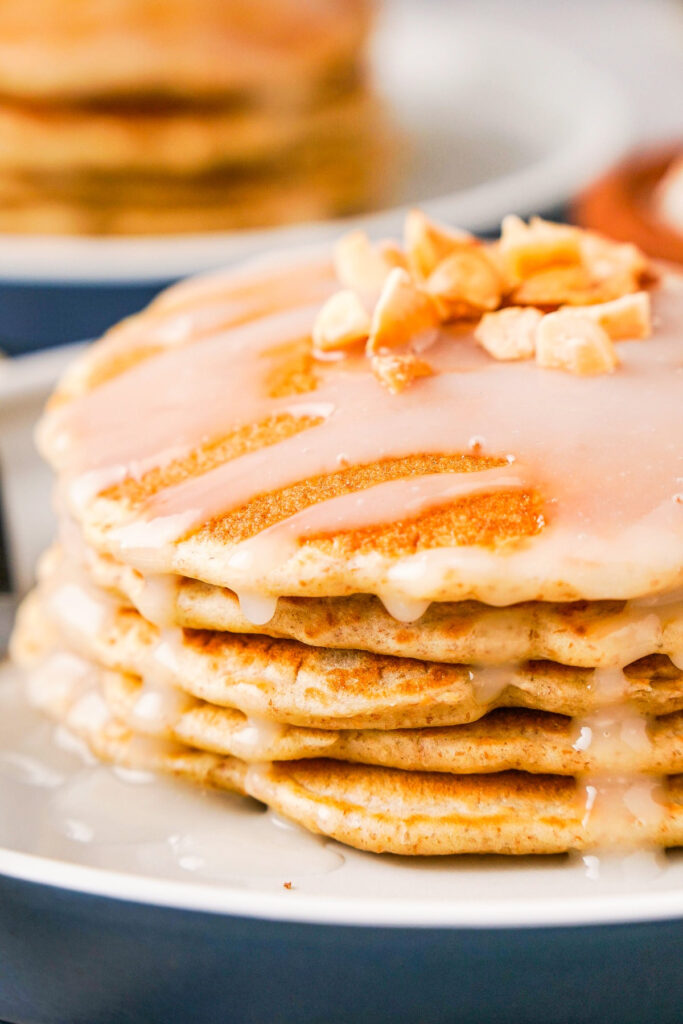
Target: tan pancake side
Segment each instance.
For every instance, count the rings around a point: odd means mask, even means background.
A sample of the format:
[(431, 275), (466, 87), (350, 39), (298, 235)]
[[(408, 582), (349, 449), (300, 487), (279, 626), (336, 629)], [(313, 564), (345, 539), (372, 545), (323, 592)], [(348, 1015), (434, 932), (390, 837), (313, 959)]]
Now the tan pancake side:
[[(275, 638), (292, 639), (315, 647), (350, 648), (422, 660), (455, 663), (495, 664), (533, 659), (549, 660), (585, 668), (626, 664), (653, 653), (674, 654), (683, 650), (683, 602), (675, 602), (657, 609), (658, 626), (650, 630), (648, 622), (656, 608), (646, 605), (638, 607), (624, 602), (525, 603), (506, 608), (494, 608), (475, 602), (434, 602), (416, 622), (406, 623), (394, 619), (375, 596), (358, 594), (343, 598), (280, 598), (273, 618), (263, 625), (254, 625), (240, 610), (239, 601), (232, 591), (181, 576), (175, 584), (170, 578), (173, 623), (183, 627), (265, 635)], [(90, 550), (85, 553), (90, 573), (98, 586), (110, 590), (142, 612), (146, 589), (144, 577), (131, 567)]]
[(352, 148), (347, 153), (341, 151), (321, 162), (302, 167), (299, 162), (264, 171), (253, 180), (226, 175), (224, 180), (206, 181), (199, 176), (176, 181), (160, 178), (141, 185), (137, 199), (126, 175), (100, 182), (81, 178), (62, 179), (58, 182), (7, 174), (2, 177), (3, 195), (0, 204), (0, 229), (12, 233), (79, 234), (157, 234), (227, 230), (289, 223), (358, 212), (372, 206), (379, 200), (384, 188), (374, 168)]
[(197, 701), (168, 720), (157, 721), (144, 728), (135, 710), (144, 686), (139, 678), (105, 670), (102, 674), (102, 691), (114, 717), (135, 730), (212, 752), (239, 757), (247, 761), (280, 761), (317, 757), (417, 771), (461, 773), (487, 773), (514, 770), (562, 775), (580, 775), (612, 772), (660, 774), (683, 773), (683, 711), (651, 720), (648, 726), (649, 744), (638, 752), (624, 743), (605, 754), (600, 748), (581, 750), (575, 747), (578, 731), (570, 718), (549, 713), (499, 708), (473, 723), (446, 728), (391, 730), (317, 730), (285, 725), (279, 734), (251, 749), (243, 740), (251, 720), (241, 712)]
[[(361, 850), (413, 855), (472, 853), (529, 854), (554, 853), (591, 848), (606, 840), (625, 848), (644, 845), (673, 846), (683, 844), (683, 780), (681, 775), (669, 777), (661, 795), (664, 811), (656, 825), (642, 824), (634, 818), (621, 818), (619, 830), (605, 837), (590, 817), (585, 824), (585, 796), (570, 778), (512, 772), (463, 776), (398, 770), (322, 760), (282, 762), (248, 768), (240, 759), (221, 757), (177, 745), (165, 746), (138, 736), (112, 718), (108, 723), (89, 726), (81, 720), (78, 732), (99, 758), (131, 767), (166, 772), (200, 785), (248, 793), (313, 832), (323, 833)], [(69, 720), (69, 700), (51, 708), (50, 693), (42, 694), (41, 707), (60, 721)]]
[[(263, 164), (286, 163), (305, 152), (308, 160), (314, 148), (371, 146), (372, 132), (383, 132), (379, 104), (360, 87), (352, 93), (303, 109), (211, 107), (132, 111), (125, 108), (105, 110), (55, 106), (47, 108), (0, 101), (0, 130), (3, 140), (0, 169), (5, 174), (43, 176), (44, 192), (49, 195), (51, 176), (99, 174), (102, 187), (111, 186), (113, 175), (193, 176), (230, 167), (234, 171), (259, 173)], [(127, 179), (134, 205), (135, 176)], [(88, 186), (86, 178), (81, 187), (85, 199)], [(79, 178), (72, 178), (72, 184), (78, 186)]]
[[(457, 725), (477, 720), (495, 707), (524, 707), (573, 716), (584, 716), (607, 702), (591, 685), (593, 670), (563, 666), (552, 662), (533, 662), (511, 667), (508, 681), (498, 682), (493, 696), (478, 693), (469, 667), (423, 662), (350, 650), (343, 651), (309, 648), (294, 641), (186, 630), (173, 635), (173, 684), (197, 698), (281, 723), (327, 729), (373, 728), (388, 729)], [(26, 601), (18, 622), (26, 633), (41, 636), (53, 632), (56, 647), (67, 646), (103, 667), (136, 675), (145, 663), (154, 670), (154, 652), (162, 637), (158, 630), (133, 610), (114, 606), (97, 630), (62, 621), (55, 627), (55, 605), (49, 613), (36, 594)], [(626, 667), (624, 700), (643, 714), (661, 715), (683, 710), (683, 673), (659, 655)]]

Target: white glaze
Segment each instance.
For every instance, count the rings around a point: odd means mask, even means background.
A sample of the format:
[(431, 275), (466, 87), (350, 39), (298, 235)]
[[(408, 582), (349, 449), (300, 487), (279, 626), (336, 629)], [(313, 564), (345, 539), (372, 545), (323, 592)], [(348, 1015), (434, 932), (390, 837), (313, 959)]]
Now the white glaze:
[[(537, 537), (503, 554), (472, 548), (431, 550), (405, 559), (391, 570), (381, 588), (398, 600), (421, 600), (453, 579), (475, 579), (484, 593), (501, 588), (501, 571), (510, 579), (510, 600), (532, 598), (561, 578), (567, 590), (593, 597), (637, 596), (683, 563), (683, 506), (675, 500), (683, 474), (680, 340), (683, 294), (677, 279), (653, 294), (657, 326), (654, 338), (622, 344), (620, 370), (607, 377), (580, 379), (525, 363), (499, 364), (480, 351), (467, 335), (444, 330), (429, 356), (439, 373), (397, 396), (386, 393), (367, 370), (352, 359), (318, 365), (319, 384), (313, 395), (270, 398), (262, 385), (270, 348), (308, 333), (317, 306), (303, 305), (225, 331), (212, 333), (143, 363), (51, 414), (42, 430), (49, 448), (71, 483), (71, 501), (83, 513), (82, 501), (108, 483), (144, 473), (239, 425), (284, 412), (298, 418), (317, 410), (319, 425), (268, 448), (246, 454), (204, 474), (158, 492), (130, 522), (109, 536), (118, 555), (151, 571), (163, 571), (169, 562), (169, 546), (187, 531), (244, 504), (263, 491), (275, 491), (303, 479), (339, 469), (340, 452), (350, 465), (415, 454), (465, 452), (474, 436), (485, 441), (485, 454), (516, 458), (522, 481), (544, 493), (546, 526)], [(346, 500), (343, 519), (350, 515), (356, 525), (391, 519), (395, 512), (387, 484), (367, 489), (361, 507)], [(269, 594), (270, 565), (258, 578), (233, 564), (222, 584)], [(324, 511), (314, 506), (298, 512), (291, 536), (299, 541), (314, 531)], [(429, 477), (418, 478), (415, 509), (426, 499)], [(120, 408), (136, 408), (145, 422), (142, 430), (136, 417), (120, 417)]]

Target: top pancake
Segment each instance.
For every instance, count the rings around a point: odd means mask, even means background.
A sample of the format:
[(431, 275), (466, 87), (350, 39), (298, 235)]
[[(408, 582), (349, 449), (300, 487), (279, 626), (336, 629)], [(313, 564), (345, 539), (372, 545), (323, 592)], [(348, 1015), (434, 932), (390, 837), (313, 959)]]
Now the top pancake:
[(163, 0), (91, 0), (66, 4), (61, 0), (39, 0), (28, 5), (21, 0), (4, 0), (0, 9), (0, 90), (7, 95), (43, 100), (92, 98), (146, 94), (153, 96), (206, 97), (248, 93), (291, 99), (343, 72), (345, 64), (355, 61), (368, 28), (369, 6), (366, 0), (324, 0), (303, 4), (298, 0)]
[(332, 361), (313, 358), (310, 336), (317, 310), (339, 288), (327, 257), (311, 255), (269, 261), (178, 287), (117, 329), (79, 359), (61, 384), (41, 433), (42, 447), (62, 478), (62, 494), (92, 547), (151, 573), (177, 573), (249, 595), (333, 596), (355, 593), (379, 594), (400, 617), (410, 618), (418, 602), (474, 599), (496, 605), (532, 600), (625, 599), (673, 589), (683, 582), (683, 504), (676, 499), (683, 473), (680, 339), (683, 321), (681, 280), (667, 275), (652, 291), (655, 328), (652, 338), (620, 344), (620, 367), (611, 375), (583, 378), (540, 368), (533, 362), (497, 363), (474, 343), (468, 320), (442, 329), (427, 354), (436, 371), (399, 395), (386, 393), (360, 355)]

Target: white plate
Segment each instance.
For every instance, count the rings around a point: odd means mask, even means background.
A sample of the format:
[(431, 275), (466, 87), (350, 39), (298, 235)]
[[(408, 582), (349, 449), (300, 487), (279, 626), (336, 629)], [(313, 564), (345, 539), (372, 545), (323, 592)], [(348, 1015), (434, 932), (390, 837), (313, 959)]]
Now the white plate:
[[(424, 3), (388, 0), (375, 40), (373, 60), (378, 86), (394, 112), (399, 128), (411, 141), (413, 157), (396, 208), (363, 219), (376, 234), (397, 231), (406, 205), (420, 204), (433, 213), (471, 230), (492, 229), (508, 211), (524, 214), (546, 210), (563, 201), (619, 154), (628, 138), (624, 98), (607, 76), (549, 38), (542, 39), (497, 22), (465, 15), (448, 1)], [(340, 230), (338, 221), (267, 230), (157, 238), (73, 238), (0, 236), (0, 278), (30, 281), (162, 281), (219, 265), (263, 249), (317, 239)]]
[[(285, 825), (254, 802), (226, 795), (203, 795), (188, 785), (150, 777), (132, 777), (103, 766), (84, 763), (78, 748), (64, 743), (64, 734), (24, 704), (17, 671), (6, 664), (0, 668), (0, 872), (18, 878), (84, 892), (154, 904), (265, 918), (330, 923), (490, 927), (577, 924), (683, 918), (683, 854), (672, 854), (655, 859), (639, 856), (585, 865), (580, 859), (475, 857), (419, 859), (366, 855)], [(0, 456), (5, 469), (3, 485), (14, 548), (23, 554), (25, 573), (52, 530), (47, 498), (49, 478), (30, 446), (30, 428), (39, 406), (60, 365), (73, 352), (30, 356), (7, 365), (0, 376)]]

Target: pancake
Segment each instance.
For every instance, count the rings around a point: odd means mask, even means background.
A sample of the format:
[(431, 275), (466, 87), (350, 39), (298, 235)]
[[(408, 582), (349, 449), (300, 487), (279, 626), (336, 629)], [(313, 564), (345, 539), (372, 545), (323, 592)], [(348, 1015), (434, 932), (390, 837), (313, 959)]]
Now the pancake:
[[(59, 677), (68, 679), (64, 694), (70, 699), (69, 674), (72, 665), (78, 663), (78, 682), (83, 676), (102, 694), (112, 716), (135, 732), (254, 762), (320, 757), (413, 770), (480, 773), (514, 770), (565, 775), (584, 775), (610, 771), (667, 774), (683, 772), (683, 711), (639, 722), (637, 710), (605, 708), (577, 722), (564, 715), (502, 707), (467, 725), (444, 728), (402, 729), (324, 729), (288, 725), (190, 697), (169, 679), (157, 676), (144, 682), (141, 676), (105, 668), (78, 655), (55, 646), (65, 639), (52, 634), (49, 625), (40, 620), (38, 609), (22, 611), (22, 624), (14, 639), (14, 656), (32, 674), (29, 690), (49, 678), (54, 708), (61, 708)], [(603, 740), (584, 745), (580, 737), (589, 722), (591, 730)]]
[(112, 0), (64, 5), (60, 0), (39, 0), (29, 8), (20, 0), (4, 0), (0, 14), (0, 90), (7, 95), (44, 100), (143, 95), (185, 98), (242, 95), (292, 101), (338, 76), (349, 62), (355, 62), (368, 31), (369, 5), (365, 0), (319, 0), (314, 4), (301, 5), (297, 0), (259, 0), (256, 4), (235, 0), (167, 0), (161, 5), (155, 0)]
[[(303, 302), (322, 303), (332, 294), (335, 278), (331, 259), (321, 261), (319, 251), (302, 250), (295, 259), (285, 261), (267, 256), (253, 258), (243, 267), (229, 271), (212, 272), (175, 284), (158, 295), (143, 313), (130, 316), (108, 330), (98, 345), (90, 348), (88, 358), (74, 361), (67, 368), (48, 404), (53, 409), (82, 397), (147, 359), (186, 344), (191, 337), (207, 336), (239, 327), (279, 311), (295, 310)], [(273, 359), (275, 370), (282, 369), (283, 383), (292, 387), (293, 360), (299, 350), (285, 349), (279, 360)], [(301, 388), (307, 383), (313, 361), (310, 352), (303, 352), (296, 367)], [(196, 307), (201, 300), (201, 311)]]
[(609, 832), (605, 835), (605, 819), (586, 810), (586, 792), (572, 778), (511, 772), (467, 775), (405, 771), (319, 759), (247, 766), (243, 761), (141, 738), (109, 715), (100, 695), (77, 686), (69, 699), (61, 685), (59, 701), (54, 702), (50, 684), (44, 682), (32, 699), (84, 739), (99, 758), (130, 767), (167, 772), (202, 786), (212, 786), (250, 795), (313, 832), (321, 833), (362, 850), (414, 855), (469, 853), (544, 854), (591, 848), (606, 842), (628, 848), (637, 845), (673, 846), (683, 844), (683, 783), (680, 775), (668, 778), (646, 814), (641, 805), (609, 818)]
[(616, 681), (620, 697), (640, 714), (663, 715), (683, 710), (683, 672), (659, 655), (644, 659), (602, 679), (594, 670), (573, 668), (550, 662), (531, 662), (492, 668), (475, 668), (384, 656), (352, 650), (339, 651), (308, 647), (298, 642), (191, 630), (159, 630), (134, 611), (111, 604), (71, 583), (42, 600), (35, 596), (28, 599), (19, 618), (19, 633), (26, 643), (53, 635), (52, 645), (58, 649), (66, 643), (78, 654), (106, 668), (130, 675), (142, 675), (153, 683), (158, 677), (198, 699), (282, 724), (328, 729), (372, 728), (379, 729), (416, 728), (457, 725), (477, 720), (496, 707), (519, 707), (583, 717), (614, 701)]
[[(114, 717), (138, 732), (183, 743), (207, 751), (239, 757), (247, 761), (281, 761), (316, 757), (416, 771), (450, 772), (459, 774), (500, 772), (514, 770), (543, 774), (582, 775), (610, 772), (657, 774), (683, 773), (683, 711), (651, 720), (643, 744), (620, 744), (613, 739), (605, 745), (576, 749), (580, 731), (569, 717), (504, 707), (493, 711), (473, 723), (447, 728), (392, 730), (318, 730), (295, 727), (273, 727), (272, 723), (254, 720), (237, 711), (199, 701), (177, 705), (174, 691), (168, 704), (166, 691), (154, 693), (145, 704), (146, 691), (142, 679), (113, 672), (102, 672), (102, 687), (105, 699)], [(608, 713), (595, 719), (609, 733), (618, 734), (620, 723)]]
[(237, 596), (228, 590), (185, 577), (147, 578), (133, 568), (84, 548), (76, 537), (76, 555), (84, 558), (95, 583), (138, 609), (141, 614), (157, 624), (293, 639), (310, 646), (362, 650), (423, 660), (451, 663), (500, 664), (530, 660), (548, 660), (579, 667), (619, 667), (651, 654), (678, 655), (683, 649), (683, 602), (675, 599), (665, 603), (592, 602), (550, 603), (531, 602), (498, 609), (475, 602), (433, 603), (415, 622), (402, 622), (393, 617), (375, 596), (358, 594), (342, 598), (279, 598), (274, 615), (268, 622), (256, 625), (241, 611)]
[[(134, 202), (124, 199), (125, 180), (117, 181), (115, 191), (122, 192), (122, 198), (85, 198), (78, 182), (66, 182), (58, 188), (45, 187), (44, 183), (5, 179), (4, 199), (0, 204), (0, 232), (19, 233), (116, 235), (169, 234), (234, 230), (308, 221), (360, 212), (373, 204), (377, 195), (377, 182), (374, 175), (356, 174), (353, 161), (338, 166), (276, 173), (273, 177), (263, 176), (253, 181), (227, 179), (222, 182), (184, 181), (181, 188), (169, 186), (168, 181), (159, 181), (157, 186), (145, 185), (153, 201)], [(106, 186), (97, 182), (97, 191), (105, 196)]]
[[(261, 165), (290, 160), (292, 152), (330, 147), (372, 146), (372, 134), (383, 131), (378, 102), (359, 86), (352, 92), (318, 106), (287, 109), (280, 107), (236, 108), (216, 106), (131, 112), (126, 106), (103, 110), (72, 107), (46, 107), (0, 102), (0, 135), (4, 141), (0, 155), (0, 172), (5, 175), (45, 181), (44, 190), (49, 190), (50, 175), (104, 174), (103, 188), (116, 174), (145, 174), (191, 176), (226, 167), (258, 171)], [(135, 194), (134, 177), (129, 184)]]
[[(496, 362), (475, 340), (467, 317), (438, 328), (428, 352), (433, 371), (398, 397), (385, 390), (374, 376), (371, 361), (358, 351), (336, 360), (316, 358), (310, 340), (319, 305), (320, 277), (328, 263), (323, 256), (308, 302), (304, 280), (299, 278), (300, 306), (236, 313), (247, 272), (182, 290), (184, 332), (171, 351), (156, 344), (162, 322), (178, 317), (172, 306), (155, 305), (125, 330), (129, 363), (106, 365), (123, 344), (116, 333), (83, 357), (74, 374), (87, 381), (98, 363), (102, 383), (75, 399), (64, 389), (41, 429), (41, 446), (63, 481), (64, 498), (82, 527), (87, 545), (148, 573), (175, 573), (259, 598), (274, 611), (276, 596), (332, 597), (360, 593), (380, 595), (397, 618), (417, 618), (429, 601), (475, 600), (496, 606), (532, 601), (622, 600), (670, 591), (683, 583), (683, 545), (677, 496), (683, 456), (675, 442), (683, 425), (676, 372), (683, 296), (680, 279), (667, 275), (651, 288), (654, 336), (619, 344), (620, 367), (608, 379), (540, 369), (534, 361)], [(204, 317), (217, 305), (232, 306), (234, 328), (206, 329)], [(151, 429), (125, 428), (118, 411), (134, 406)], [(578, 235), (582, 245), (607, 247), (599, 262), (626, 258), (590, 236)], [(166, 401), (177, 379), (184, 381), (183, 403)], [(623, 410), (643, 403), (649, 401), (645, 416), (624, 418)], [(253, 275), (268, 293), (268, 270)], [(286, 272), (274, 265), (270, 272), (275, 282)], [(409, 495), (417, 509), (404, 512)], [(572, 268), (588, 275), (590, 266)]]
[(395, 163), (387, 148), (389, 133), (379, 103), (368, 85), (365, 52), (372, 11), (369, 0), (320, 0), (305, 10), (294, 0), (212, 0), (156, 2), (152, 0), (85, 0), (67, 8), (53, 0), (41, 0), (28, 19), (22, 5), (10, 0), (0, 10), (0, 233), (122, 235), (200, 233), (257, 228), (356, 214), (380, 204), (394, 175), (376, 171), (380, 162)]
[(12, 644), (14, 658), (27, 667), (30, 698), (88, 741), (99, 757), (249, 794), (307, 828), (365, 850), (405, 853), (553, 853), (613, 846), (672, 846), (683, 840), (683, 647), (681, 640), (683, 563), (680, 356), (683, 279), (650, 267), (637, 250), (571, 227), (506, 217), (499, 242), (485, 244), (411, 211), (402, 245), (351, 233), (334, 248), (276, 257), (178, 286), (110, 333), (69, 368), (39, 429), (39, 443), (56, 471), (60, 542), (41, 563), (38, 588), (21, 608)]

